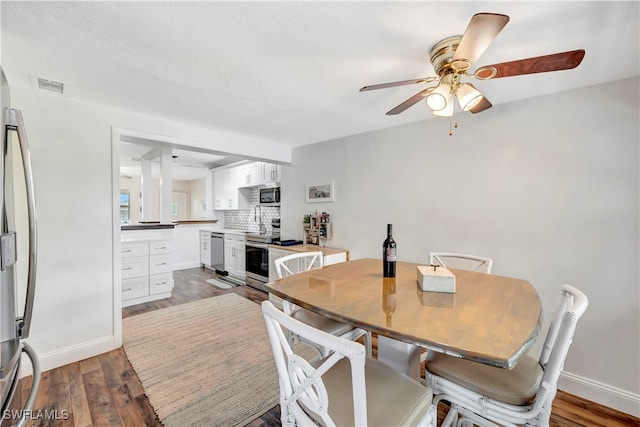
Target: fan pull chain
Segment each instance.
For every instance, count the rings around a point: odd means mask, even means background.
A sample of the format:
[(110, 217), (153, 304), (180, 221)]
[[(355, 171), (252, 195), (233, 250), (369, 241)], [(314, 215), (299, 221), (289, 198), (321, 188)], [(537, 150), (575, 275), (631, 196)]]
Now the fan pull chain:
[(458, 123), (457, 119), (458, 115), (457, 110), (456, 112), (454, 107), (454, 113), (450, 118), (450, 125), (449, 136), (451, 136), (453, 135), (453, 131), (454, 127), (456, 130), (458, 127)]

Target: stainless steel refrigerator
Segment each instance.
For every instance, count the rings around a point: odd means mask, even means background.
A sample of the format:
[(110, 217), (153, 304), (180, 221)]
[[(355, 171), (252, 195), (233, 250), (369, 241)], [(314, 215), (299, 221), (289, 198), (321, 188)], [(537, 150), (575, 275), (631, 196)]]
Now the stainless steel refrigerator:
[[(35, 201), (29, 149), (21, 111), (11, 108), (9, 89), (4, 73), (0, 67), (2, 112), (1, 116), (2, 132), (2, 143), (0, 147), (0, 228), (0, 399), (2, 406), (0, 426), (21, 426), (34, 417), (32, 410), (37, 394), (40, 381), (40, 368), (37, 356), (31, 347), (23, 340), (29, 336), (34, 301), (37, 239)], [(30, 360), (33, 368), (33, 377), (31, 389), (26, 397), (19, 386), (22, 353), (26, 354)]]

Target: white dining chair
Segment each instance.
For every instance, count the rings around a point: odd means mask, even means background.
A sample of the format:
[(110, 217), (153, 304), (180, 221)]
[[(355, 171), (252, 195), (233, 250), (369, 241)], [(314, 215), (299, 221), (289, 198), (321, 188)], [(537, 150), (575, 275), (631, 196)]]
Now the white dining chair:
[(557, 382), (574, 335), (577, 322), (588, 307), (588, 299), (583, 293), (568, 284), (561, 287), (561, 301), (549, 328), (540, 357), (536, 359), (528, 355), (524, 356), (512, 370), (499, 368), (470, 361), (436, 354), (427, 361), (426, 383), (431, 386), (434, 392), (434, 403), (436, 407), (441, 400), (449, 401), (450, 409), (441, 426), (472, 424), (483, 426), (507, 425), (548, 426), (554, 398), (557, 391)]
[[(481, 256), (451, 252), (429, 252), (429, 265), (439, 265), (445, 267), (457, 268), (463, 270), (475, 271), (489, 274), (493, 265), (493, 259)], [(404, 361), (395, 360), (398, 356), (393, 356), (395, 359), (390, 358), (393, 357), (386, 354), (397, 354), (397, 348), (406, 348), (408, 344), (398, 341), (393, 341), (386, 339), (383, 342), (382, 352), (379, 343), (378, 352), (379, 358), (395, 364), (400, 363), (404, 363)], [(420, 364), (425, 362), (429, 356), (429, 351), (419, 353), (420, 360)]]
[[(435, 408), (432, 404), (432, 391), (417, 381), (372, 358), (367, 357), (363, 344), (326, 333), (296, 319), (279, 310), (269, 301), (263, 301), (262, 309), (278, 373), (280, 396), (281, 422), (283, 426), (309, 425), (338, 426), (435, 426)], [(289, 330), (308, 341), (328, 350), (326, 357), (316, 363), (309, 363), (303, 355), (295, 351), (303, 346), (292, 347), (283, 330)]]
[(486, 273), (489, 274), (491, 271), (493, 260), (490, 258), (474, 255), (457, 253), (441, 252), (429, 252), (429, 265), (439, 265), (444, 267), (455, 268)]
[[(309, 310), (299, 307), (270, 293), (269, 300), (275, 305), (296, 319), (330, 334), (355, 341), (360, 338), (364, 337), (367, 355), (371, 356), (371, 336), (368, 331), (326, 317)], [(297, 253), (279, 258), (275, 260), (276, 277), (279, 279), (293, 275), (302, 272), (323, 267), (324, 254), (320, 251), (311, 252)], [(322, 357), (326, 357), (326, 350), (312, 342), (307, 342), (300, 338), (301, 342), (315, 349)], [(289, 333), (288, 336), (291, 344), (296, 337), (295, 334)]]

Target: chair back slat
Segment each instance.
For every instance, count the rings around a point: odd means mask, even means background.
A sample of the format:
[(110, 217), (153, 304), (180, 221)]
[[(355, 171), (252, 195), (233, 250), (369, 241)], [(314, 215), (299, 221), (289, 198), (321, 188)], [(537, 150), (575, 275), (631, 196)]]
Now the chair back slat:
[(453, 268), (458, 268), (466, 270), (481, 272), (489, 274), (491, 271), (493, 260), (490, 258), (474, 255), (457, 253), (443, 252), (429, 252), (429, 263), (432, 265), (438, 265)]
[(314, 252), (308, 252), (291, 254), (277, 259), (274, 262), (277, 278), (280, 279), (286, 277), (302, 272), (324, 267), (323, 261), (324, 257), (322, 251), (316, 251)]
[[(307, 420), (303, 423), (316, 424), (320, 421), (324, 425), (330, 426), (335, 424), (327, 412), (329, 402), (326, 389), (322, 381), (322, 375), (344, 357), (349, 357), (351, 364), (354, 406), (354, 420), (357, 425), (366, 425), (366, 393), (364, 378), (365, 348), (362, 344), (332, 335), (316, 329), (289, 316), (279, 310), (270, 301), (263, 301), (262, 309), (277, 368), (281, 393), (280, 398), (281, 409), (285, 415), (290, 412), (295, 414), (294, 421)], [(282, 328), (331, 350), (331, 355), (323, 360), (319, 366), (315, 367), (294, 351), (284, 333)]]

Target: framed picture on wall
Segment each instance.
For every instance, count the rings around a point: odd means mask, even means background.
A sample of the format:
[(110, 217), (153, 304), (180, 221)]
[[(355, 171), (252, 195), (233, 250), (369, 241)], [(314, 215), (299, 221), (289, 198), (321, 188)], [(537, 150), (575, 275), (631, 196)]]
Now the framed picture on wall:
[(306, 203), (321, 202), (333, 202), (335, 198), (335, 193), (334, 182), (332, 181), (328, 183), (319, 184), (315, 185), (306, 185)]

